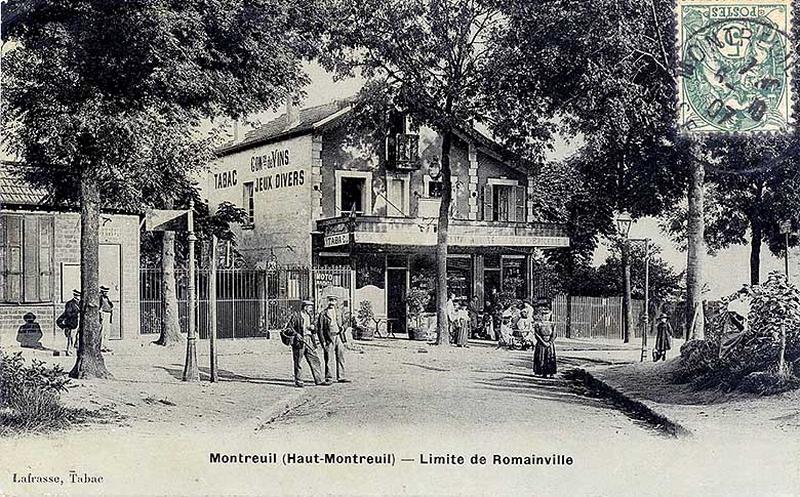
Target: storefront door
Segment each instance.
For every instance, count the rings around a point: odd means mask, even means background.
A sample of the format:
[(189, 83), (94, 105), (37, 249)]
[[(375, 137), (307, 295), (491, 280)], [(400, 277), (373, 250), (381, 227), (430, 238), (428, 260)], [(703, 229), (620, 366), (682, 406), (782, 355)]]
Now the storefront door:
[(407, 269), (387, 269), (387, 317), (388, 325), (393, 333), (406, 333), (406, 293), (407, 273)]

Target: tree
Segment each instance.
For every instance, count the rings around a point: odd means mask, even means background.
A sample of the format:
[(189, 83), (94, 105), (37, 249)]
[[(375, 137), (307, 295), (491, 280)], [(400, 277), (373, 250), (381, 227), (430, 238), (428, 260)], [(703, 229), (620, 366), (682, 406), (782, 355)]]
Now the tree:
[[(773, 135), (754, 140), (742, 137), (721, 137), (709, 140), (706, 155), (709, 181), (705, 193), (705, 242), (712, 253), (736, 244), (750, 243), (750, 263), (749, 278), (751, 286), (760, 284), (761, 242), (766, 242), (774, 255), (783, 255), (785, 248), (785, 239), (780, 226), (783, 221), (795, 221), (800, 203), (800, 192), (796, 188), (798, 163), (790, 151), (795, 139), (792, 135)], [(686, 209), (675, 209), (662, 224), (677, 241), (685, 235), (687, 214)], [(796, 237), (790, 237), (791, 244), (796, 243)]]
[[(84, 302), (77, 358), (70, 375), (77, 378), (110, 376), (100, 352), (98, 269), (98, 224), (100, 209), (141, 196), (142, 180), (158, 177), (157, 152), (162, 138), (171, 134), (186, 142), (204, 119), (222, 114), (234, 117), (279, 105), (290, 89), (306, 82), (299, 61), (314, 46), (316, 17), (311, 6), (284, 0), (201, 0), (176, 3), (165, 0), (142, 2), (110, 2), (102, 0), (58, 0), (42, 2), (7, 1), (2, 18), (2, 40), (12, 42), (4, 56), (3, 128), (8, 150), (38, 168), (29, 179), (54, 191), (55, 198), (81, 206), (81, 283)], [(264, 25), (282, 36), (265, 33)]]
[[(687, 192), (687, 184), (698, 179), (687, 140), (678, 135), (675, 107), (677, 54), (674, 48), (675, 30), (672, 3), (652, 0), (573, 2), (517, 0), (502, 4), (510, 26), (501, 42), (504, 48), (494, 60), (498, 76), (492, 83), (504, 90), (498, 96), (509, 104), (498, 117), (497, 133), (524, 146), (524, 137), (545, 118), (567, 136), (582, 136), (586, 143), (579, 160), (584, 182), (593, 188), (595, 205), (606, 205), (618, 211), (629, 211), (634, 218), (659, 214)], [(693, 288), (697, 274), (696, 254), (693, 247), (689, 256), (694, 260), (687, 277)], [(631, 312), (626, 312), (626, 330), (632, 327)], [(696, 194), (690, 205), (698, 206)], [(702, 227), (696, 223), (691, 226), (696, 230)]]
[(452, 192), (450, 150), (458, 130), (471, 130), (474, 122), (486, 122), (488, 115), (485, 108), (489, 94), (500, 91), (489, 84), (495, 75), (489, 70), (495, 47), (495, 39), (501, 27), (499, 12), (493, 7), (492, 2), (477, 0), (340, 0), (331, 2), (331, 11), (328, 15), (330, 45), (323, 61), (324, 65), (342, 75), (351, 75), (358, 70), (368, 81), (367, 87), (374, 93), (384, 93), (396, 106), (419, 122), (436, 130), (442, 136), (440, 167), (443, 186), (437, 226), (437, 344), (445, 343), (448, 336), (446, 315), (448, 231)]

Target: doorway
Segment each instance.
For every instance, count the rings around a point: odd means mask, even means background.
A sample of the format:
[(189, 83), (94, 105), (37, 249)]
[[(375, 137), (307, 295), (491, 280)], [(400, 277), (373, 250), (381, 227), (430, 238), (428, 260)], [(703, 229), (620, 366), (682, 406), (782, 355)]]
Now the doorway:
[(407, 316), (406, 303), (407, 277), (407, 269), (399, 269), (387, 268), (387, 331), (394, 333), (406, 333), (406, 320)]

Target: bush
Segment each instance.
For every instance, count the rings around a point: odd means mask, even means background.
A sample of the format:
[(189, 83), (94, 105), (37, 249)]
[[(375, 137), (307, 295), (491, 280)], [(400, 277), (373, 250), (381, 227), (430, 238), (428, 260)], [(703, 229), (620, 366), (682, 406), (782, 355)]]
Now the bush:
[[(774, 379), (781, 354), (781, 336), (785, 337), (785, 360), (790, 366), (800, 358), (800, 291), (780, 273), (772, 273), (764, 284), (754, 288), (748, 322), (748, 330), (739, 344), (728, 353), (724, 359), (719, 359), (719, 346), (724, 330), (725, 313), (713, 321), (705, 341), (688, 341), (681, 349), (681, 367), (674, 375), (674, 382), (691, 382), (695, 388), (719, 388), (725, 391), (737, 390), (765, 395), (782, 392), (800, 386), (800, 381), (793, 375), (790, 367), (778, 379)], [(733, 298), (722, 299), (724, 305)]]
[(62, 427), (70, 422), (72, 412), (60, 404), (58, 395), (67, 389), (69, 378), (60, 366), (46, 367), (43, 362), (34, 359), (27, 367), (20, 352), (10, 355), (0, 350), (0, 407), (7, 411), (0, 416), (0, 422), (4, 427), (25, 430), (42, 430)]
[(771, 395), (780, 393), (800, 387), (800, 379), (792, 376), (781, 375), (773, 371), (768, 372), (753, 372), (744, 377), (739, 384), (737, 389), (744, 392), (753, 393), (761, 395)]
[(12, 407), (15, 399), (29, 391), (39, 390), (56, 395), (66, 390), (69, 380), (65, 372), (60, 366), (46, 367), (43, 362), (33, 359), (30, 366), (25, 366), (21, 351), (11, 355), (0, 350), (0, 407)]
[(776, 272), (772, 272), (765, 283), (755, 288), (749, 318), (750, 328), (758, 337), (766, 337), (776, 341), (780, 340), (781, 333), (786, 333), (786, 351), (787, 357), (796, 357), (800, 355), (800, 290), (795, 285), (791, 284), (783, 274)]

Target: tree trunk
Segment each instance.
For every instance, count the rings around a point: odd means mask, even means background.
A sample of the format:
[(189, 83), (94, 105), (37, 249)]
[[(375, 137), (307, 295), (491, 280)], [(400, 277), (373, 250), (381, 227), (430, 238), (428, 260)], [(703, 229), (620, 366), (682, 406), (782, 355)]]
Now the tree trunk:
[(704, 325), (702, 317), (692, 326), (697, 306), (702, 306), (703, 266), (705, 252), (704, 237), (704, 166), (695, 161), (691, 163), (690, 180), (688, 192), (688, 218), (687, 231), (688, 241), (686, 278), (687, 284), (687, 295), (686, 320), (687, 324), (686, 339), (704, 339)]
[(789, 373), (785, 357), (786, 355), (786, 335), (785, 324), (781, 323), (780, 342), (779, 358), (778, 369), (778, 374), (785, 377), (789, 375)]
[(760, 260), (761, 246), (763, 234), (763, 229), (759, 219), (753, 219), (750, 221), (751, 229), (751, 234), (750, 269), (750, 284), (753, 286), (760, 284)]
[(96, 181), (85, 170), (81, 178), (80, 190), (81, 206), (81, 232), (80, 236), (81, 262), (81, 311), (76, 362), (69, 374), (71, 378), (108, 378), (112, 376), (106, 368), (101, 351), (101, 341), (99, 281), (99, 231), (100, 197)]
[[(161, 265), (162, 269), (161, 284), (161, 323), (160, 338), (153, 343), (164, 346), (173, 345), (182, 342), (182, 337), (179, 322), (175, 269), (175, 232), (165, 230), (162, 234), (162, 242)], [(166, 208), (170, 209), (174, 208), (173, 201), (167, 203)]]
[(452, 193), (450, 158), (450, 152), (452, 140), (452, 130), (448, 128), (443, 133), (441, 156), (442, 191), (437, 228), (437, 243), (436, 250), (437, 272), (437, 344), (444, 344), (449, 342), (449, 326), (446, 308), (448, 297), (447, 273), (448, 235), (450, 208)]
[(623, 297), (622, 301), (623, 307), (623, 343), (630, 343), (630, 333), (633, 328), (633, 322), (631, 300), (631, 280), (630, 255), (630, 243), (627, 239), (623, 241), (621, 253), (621, 260), (623, 272)]

